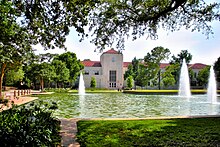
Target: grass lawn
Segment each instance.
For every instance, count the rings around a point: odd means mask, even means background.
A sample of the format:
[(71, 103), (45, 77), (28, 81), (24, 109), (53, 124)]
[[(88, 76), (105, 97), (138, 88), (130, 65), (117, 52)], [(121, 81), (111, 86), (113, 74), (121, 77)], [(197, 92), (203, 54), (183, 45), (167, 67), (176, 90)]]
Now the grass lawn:
[(105, 120), (99, 121), (89, 120), (91, 121), (84, 120), (77, 122), (78, 133), (77, 135), (78, 141), (82, 147), (85, 146), (108, 146), (115, 147), (122, 146), (126, 147), (137, 146), (220, 146), (220, 118), (193, 118), (189, 119), (178, 119), (156, 120), (133, 120), (119, 121), (113, 120), (107, 121)]
[[(120, 91), (117, 90), (109, 90), (95, 89), (96, 90), (90, 89), (86, 89), (85, 92), (88, 93), (116, 93)], [(67, 92), (78, 93), (78, 90), (70, 90)]]

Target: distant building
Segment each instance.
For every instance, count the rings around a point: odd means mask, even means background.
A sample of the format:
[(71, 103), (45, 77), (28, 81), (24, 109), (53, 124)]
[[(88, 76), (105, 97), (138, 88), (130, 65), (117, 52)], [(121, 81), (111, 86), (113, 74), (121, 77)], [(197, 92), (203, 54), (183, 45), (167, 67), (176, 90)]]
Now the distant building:
[[(84, 66), (84, 77), (85, 87), (88, 88), (90, 87), (91, 78), (94, 77), (96, 80), (96, 86), (97, 88), (116, 89), (120, 89), (126, 85), (124, 77), (125, 72), (128, 68), (128, 65), (132, 63), (130, 62), (123, 62), (123, 54), (113, 49), (110, 49), (102, 54), (100, 57), (100, 61), (92, 61), (88, 59), (86, 59), (82, 62)], [(199, 71), (206, 66), (205, 64), (197, 63), (189, 65), (193, 70), (195, 72), (195, 76), (197, 76)], [(170, 65), (167, 63), (162, 63), (160, 64), (161, 72), (165, 71), (165, 68)]]

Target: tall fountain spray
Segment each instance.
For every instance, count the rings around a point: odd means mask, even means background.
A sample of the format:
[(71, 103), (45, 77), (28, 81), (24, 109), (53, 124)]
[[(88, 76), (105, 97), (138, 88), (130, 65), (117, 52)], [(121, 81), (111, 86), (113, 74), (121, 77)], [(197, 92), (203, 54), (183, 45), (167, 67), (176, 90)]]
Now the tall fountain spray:
[(207, 91), (208, 101), (211, 103), (216, 103), (217, 101), (217, 88), (215, 76), (214, 70), (212, 65), (211, 67), (210, 70), (209, 80), (208, 83), (208, 87)]
[(179, 96), (183, 97), (187, 97), (187, 98), (191, 97), (190, 86), (189, 80), (188, 67), (187, 67), (185, 59), (183, 59), (183, 63), (182, 63), (180, 76), (179, 83)]
[(82, 73), (81, 71), (80, 76), (79, 83), (78, 94), (81, 95), (85, 95), (85, 89), (83, 77)]

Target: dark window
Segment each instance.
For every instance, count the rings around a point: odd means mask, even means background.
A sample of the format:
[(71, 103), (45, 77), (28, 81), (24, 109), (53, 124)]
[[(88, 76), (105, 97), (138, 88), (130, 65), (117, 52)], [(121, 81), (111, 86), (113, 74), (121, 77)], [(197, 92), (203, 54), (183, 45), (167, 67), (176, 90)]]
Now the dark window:
[(83, 75), (89, 75), (89, 71), (85, 71), (85, 74)]
[(96, 75), (99, 75), (99, 71), (94, 71), (95, 76)]
[(114, 81), (113, 83), (109, 83), (109, 87), (116, 87), (116, 83)]
[(112, 82), (116, 82), (116, 71), (114, 70), (115, 71), (111, 70), (109, 73), (109, 81)]

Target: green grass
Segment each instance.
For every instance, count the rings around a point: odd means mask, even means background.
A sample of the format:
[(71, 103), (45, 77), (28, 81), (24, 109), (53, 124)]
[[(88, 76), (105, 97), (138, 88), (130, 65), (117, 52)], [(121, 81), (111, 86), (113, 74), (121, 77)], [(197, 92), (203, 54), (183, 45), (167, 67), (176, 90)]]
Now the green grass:
[(156, 120), (140, 120), (112, 121), (90, 121), (84, 120), (77, 123), (78, 132), (77, 135), (78, 141), (82, 147), (85, 146), (89, 147), (92, 146), (111, 146), (116, 147), (120, 146), (124, 147), (139, 146), (220, 146), (220, 118), (193, 118), (189, 119), (178, 119)]
[[(125, 90), (122, 92), (126, 93), (135, 94), (177, 94), (178, 92), (178, 90)], [(192, 89), (191, 92), (193, 94), (205, 94), (207, 91), (208, 90), (202, 89)], [(220, 90), (217, 90), (218, 93), (220, 93)]]
[[(86, 93), (113, 93), (120, 92), (116, 90), (112, 90), (100, 89), (86, 89)], [(67, 92), (78, 93), (78, 90), (70, 90)]]

